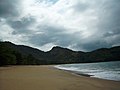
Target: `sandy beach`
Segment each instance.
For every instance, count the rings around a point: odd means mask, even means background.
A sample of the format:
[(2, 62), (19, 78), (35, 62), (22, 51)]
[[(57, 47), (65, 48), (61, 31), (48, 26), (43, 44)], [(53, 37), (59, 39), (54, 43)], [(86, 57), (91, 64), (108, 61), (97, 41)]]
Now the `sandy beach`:
[(76, 75), (66, 71), (59, 70), (55, 68), (52, 66), (11, 66), (9, 67), (0, 67), (0, 90), (120, 90), (120, 82), (116, 81), (105, 80), (101, 79), (93, 78), (82, 76)]

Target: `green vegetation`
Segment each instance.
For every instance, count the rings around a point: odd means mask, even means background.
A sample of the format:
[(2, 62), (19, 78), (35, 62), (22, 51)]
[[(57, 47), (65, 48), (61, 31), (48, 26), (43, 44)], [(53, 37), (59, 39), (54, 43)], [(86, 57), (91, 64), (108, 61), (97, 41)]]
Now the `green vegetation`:
[(36, 64), (36, 59), (31, 55), (23, 55), (18, 51), (15, 50), (11, 48), (9, 44), (6, 44), (10, 42), (6, 42), (4, 43), (5, 42), (0, 42), (0, 66), (5, 65), (26, 65), (24, 64), (28, 65), (27, 64), (31, 65), (32, 64)]
[(66, 48), (62, 48), (57, 46), (58, 47), (53, 47), (53, 49), (47, 52), (44, 52), (34, 48), (26, 46), (20, 45), (16, 45), (10, 42), (0, 42), (0, 66), (7, 65), (39, 65), (54, 64), (58, 64), (75, 63), (81, 63), (94, 62), (111, 61), (116, 61), (120, 60), (119, 55), (120, 57), (120, 46), (111, 48), (110, 49), (106, 48), (99, 49), (91, 52), (84, 52), (78, 51), (80, 52), (73, 51)]

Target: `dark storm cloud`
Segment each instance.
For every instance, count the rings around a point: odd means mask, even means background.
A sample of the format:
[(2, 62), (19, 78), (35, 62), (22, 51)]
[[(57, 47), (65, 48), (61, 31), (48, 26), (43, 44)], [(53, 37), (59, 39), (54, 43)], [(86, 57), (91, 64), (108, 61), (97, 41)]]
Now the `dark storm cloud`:
[(120, 28), (116, 28), (116, 30), (115, 28), (113, 32), (113, 30), (105, 33), (104, 36), (104, 37), (108, 37), (113, 36), (120, 35)]
[(98, 27), (102, 30), (110, 31), (110, 30), (114, 31), (116, 29), (120, 29), (120, 0), (110, 0), (105, 2), (106, 5), (101, 8), (103, 9), (100, 9), (100, 14), (99, 12), (100, 16), (99, 15), (100, 22), (98, 23)]
[(40, 46), (44, 45), (48, 43), (54, 43), (54, 44), (66, 47), (67, 46), (71, 43), (71, 36), (63, 31), (65, 31), (65, 28), (64, 28), (57, 26), (48, 25), (44, 25), (42, 26), (37, 27), (41, 30), (38, 31), (42, 32), (42, 33), (38, 35), (34, 35), (31, 37), (30, 38), (30, 42), (36, 44), (36, 45), (40, 45)]
[(9, 25), (13, 30), (14, 28), (13, 34), (12, 32), (13, 35), (18, 34), (32, 33), (31, 32), (28, 28), (32, 25), (30, 24), (32, 24), (36, 21), (35, 20), (32, 16), (28, 16), (28, 15), (24, 17), (19, 18), (19, 17), (22, 13), (22, 8), (21, 1), (23, 0), (0, 0), (0, 17), (4, 19), (6, 22), (3, 24), (6, 25), (4, 24)]
[[(98, 27), (100, 33), (103, 34), (103, 37), (100, 38), (102, 38), (100, 42), (101, 42), (103, 43), (99, 46), (104, 47), (110, 47), (114, 45), (115, 44), (120, 43), (119, 38), (120, 40), (120, 0), (105, 0), (104, 5), (103, 3), (104, 7), (103, 5), (102, 9), (98, 10), (100, 11)], [(105, 40), (107, 41), (104, 41)], [(102, 42), (103, 41), (105, 42)]]
[(35, 23), (35, 18), (31, 17), (24, 17), (21, 19), (16, 21), (12, 21), (10, 20), (9, 19), (8, 24), (14, 29), (13, 34), (24, 34), (28, 33), (28, 34), (32, 32), (29, 31), (29, 27), (34, 23)]
[[(78, 49), (80, 49), (81, 48), (86, 51), (89, 51), (94, 50), (98, 48), (112, 47), (112, 46), (116, 45), (120, 45), (120, 0), (105, 0), (97, 1), (93, 0), (90, 2), (94, 2), (94, 4), (86, 3), (84, 3), (86, 4), (82, 6), (86, 8), (81, 9), (84, 11), (92, 7), (92, 9), (96, 11), (97, 13), (98, 20), (97, 24), (96, 28), (97, 26), (97, 32), (95, 33), (96, 35), (91, 36), (93, 37), (97, 37), (94, 39), (90, 38), (86, 39), (87, 42), (82, 41), (80, 42), (76, 42), (75, 46), (72, 47)], [(77, 5), (78, 9), (75, 9), (79, 11), (79, 8), (81, 12), (81, 10), (80, 6), (82, 5)], [(84, 6), (87, 5), (89, 6)], [(96, 22), (91, 22), (94, 23)], [(82, 38), (81, 36), (80, 38)], [(94, 27), (93, 28), (94, 30)]]
[(5, 17), (3, 18), (11, 17), (19, 15), (20, 9), (18, 7), (18, 3), (20, 6), (20, 2), (19, 4), (20, 0), (0, 0), (0, 17)]

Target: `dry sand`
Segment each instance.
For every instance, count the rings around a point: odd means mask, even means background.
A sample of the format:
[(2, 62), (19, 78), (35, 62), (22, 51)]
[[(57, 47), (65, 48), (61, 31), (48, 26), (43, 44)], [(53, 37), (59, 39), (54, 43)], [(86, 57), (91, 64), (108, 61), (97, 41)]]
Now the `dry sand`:
[(114, 81), (105, 80), (94, 78), (86, 77), (82, 76), (78, 76), (68, 72), (56, 69), (51, 66), (14, 66), (10, 67), (0, 67), (0, 90), (120, 90), (120, 82)]

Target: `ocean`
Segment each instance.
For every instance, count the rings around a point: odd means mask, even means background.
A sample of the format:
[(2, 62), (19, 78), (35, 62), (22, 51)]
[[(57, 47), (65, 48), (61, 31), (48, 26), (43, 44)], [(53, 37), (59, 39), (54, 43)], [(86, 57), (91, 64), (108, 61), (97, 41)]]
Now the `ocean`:
[(105, 62), (93, 63), (89, 63), (75, 64), (70, 64), (56, 65), (55, 67), (59, 69), (66, 70), (74, 72), (78, 72), (76, 73), (79, 74), (90, 75), (90, 77), (93, 77), (105, 79), (109, 80), (120, 81), (120, 61), (114, 61), (112, 62)]

